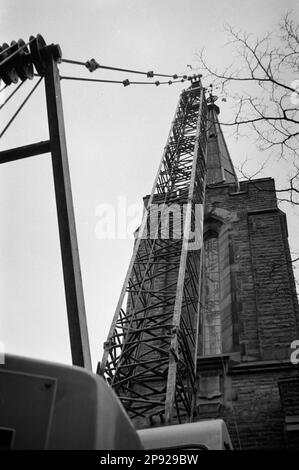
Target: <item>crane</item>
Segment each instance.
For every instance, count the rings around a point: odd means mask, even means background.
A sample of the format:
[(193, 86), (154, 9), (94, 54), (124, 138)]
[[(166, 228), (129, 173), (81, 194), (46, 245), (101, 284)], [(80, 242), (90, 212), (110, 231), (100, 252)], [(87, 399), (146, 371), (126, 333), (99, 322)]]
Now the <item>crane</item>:
[(119, 397), (127, 412), (138, 429), (161, 423), (168, 424), (192, 421), (196, 397), (196, 360), (198, 347), (202, 261), (203, 214), (206, 174), (208, 102), (199, 76), (194, 76), (188, 89), (182, 91), (150, 196), (146, 197), (143, 219), (137, 232), (132, 256), (104, 349), (103, 357), (97, 372), (103, 375)]

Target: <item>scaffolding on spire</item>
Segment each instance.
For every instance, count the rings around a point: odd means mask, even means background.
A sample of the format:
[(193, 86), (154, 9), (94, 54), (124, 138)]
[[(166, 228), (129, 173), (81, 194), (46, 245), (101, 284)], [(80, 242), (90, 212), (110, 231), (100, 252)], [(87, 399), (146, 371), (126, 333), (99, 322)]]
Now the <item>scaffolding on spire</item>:
[(134, 250), (107, 340), (104, 345), (104, 353), (99, 372), (104, 375), (119, 397), (136, 427), (145, 427), (158, 422), (172, 423), (192, 420), (196, 389), (196, 364), (200, 307), (200, 286), (201, 282), (203, 210), (205, 189), (207, 140), (206, 132), (207, 120), (207, 107), (204, 90), (199, 78), (194, 78), (192, 85), (181, 93), (178, 105), (151, 194), (145, 201), (144, 217), (136, 238)]

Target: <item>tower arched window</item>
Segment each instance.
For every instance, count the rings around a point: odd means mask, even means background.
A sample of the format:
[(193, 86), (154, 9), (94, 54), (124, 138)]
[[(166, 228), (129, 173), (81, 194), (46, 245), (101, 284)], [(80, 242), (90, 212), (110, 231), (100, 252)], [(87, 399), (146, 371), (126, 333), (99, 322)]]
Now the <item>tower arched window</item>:
[(221, 313), (221, 277), (220, 264), (219, 241), (218, 233), (215, 231), (210, 231), (205, 235), (204, 246), (204, 258), (203, 281), (202, 312), (202, 329), (203, 351), (203, 355), (214, 355), (222, 353), (222, 336)]

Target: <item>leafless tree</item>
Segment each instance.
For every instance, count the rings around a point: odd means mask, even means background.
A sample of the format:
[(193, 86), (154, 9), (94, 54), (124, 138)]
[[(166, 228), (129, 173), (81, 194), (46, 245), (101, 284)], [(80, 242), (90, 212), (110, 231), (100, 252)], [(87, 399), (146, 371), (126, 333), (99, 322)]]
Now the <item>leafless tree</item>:
[(255, 38), (251, 35), (227, 25), (225, 29), (229, 37), (229, 43), (233, 48), (235, 59), (225, 70), (216, 70), (207, 62), (204, 49), (199, 54), (200, 67), (206, 80), (210, 80), (216, 89), (234, 104), (233, 120), (221, 123), (226, 126), (233, 126), (237, 136), (242, 134), (241, 129), (245, 127), (248, 132), (248, 126), (260, 150), (276, 150), (275, 154), (282, 158), (292, 159), (293, 165), (293, 171), (286, 186), (278, 190), (283, 199), (299, 206), (299, 27), (292, 18), (290, 14), (286, 14), (283, 18), (275, 31), (266, 35), (261, 39)]

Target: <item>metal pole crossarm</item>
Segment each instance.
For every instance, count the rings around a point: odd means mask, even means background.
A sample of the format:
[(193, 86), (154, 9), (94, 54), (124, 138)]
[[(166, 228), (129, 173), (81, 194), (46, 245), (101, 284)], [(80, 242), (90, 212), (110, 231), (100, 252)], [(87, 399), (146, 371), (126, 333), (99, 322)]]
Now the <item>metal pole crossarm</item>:
[[(135, 244), (134, 251), (106, 343), (100, 369), (121, 399), (125, 408), (137, 427), (147, 426), (157, 419), (169, 423), (190, 420), (196, 392), (195, 377), (197, 343), (199, 323), (200, 283), (202, 256), (200, 243), (191, 250), (189, 243), (197, 209), (201, 209), (201, 227), (196, 226), (197, 238), (202, 230), (202, 210), (204, 202), (207, 146), (206, 137), (207, 107), (201, 82), (197, 81), (188, 90), (182, 92), (150, 197), (147, 202), (142, 223)], [(178, 215), (169, 219), (169, 226), (164, 226), (175, 206)], [(168, 227), (170, 232), (164, 236)]]
[(11, 149), (0, 151), (0, 164), (5, 163), (30, 157), (43, 154), (45, 153), (49, 153), (51, 150), (50, 144), (50, 140), (47, 140), (32, 144)]

